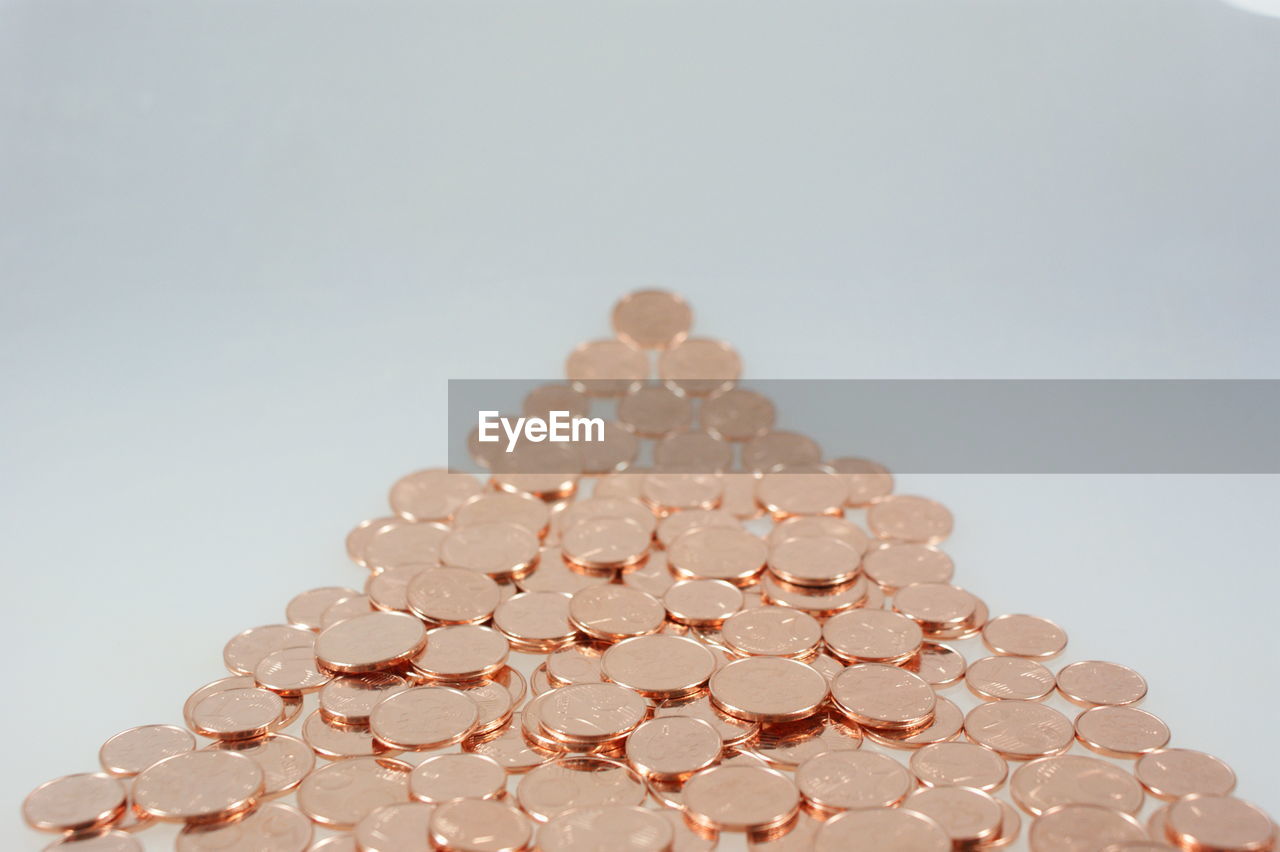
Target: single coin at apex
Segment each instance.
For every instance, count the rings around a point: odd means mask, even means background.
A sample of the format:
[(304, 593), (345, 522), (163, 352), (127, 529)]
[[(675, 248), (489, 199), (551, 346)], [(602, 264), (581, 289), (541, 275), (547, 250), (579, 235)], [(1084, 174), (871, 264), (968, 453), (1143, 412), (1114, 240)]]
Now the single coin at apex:
[(109, 774), (120, 777), (134, 776), (164, 758), (194, 750), (195, 738), (185, 729), (170, 725), (145, 725), (126, 730), (108, 739), (101, 748), (99, 754), (100, 763)]
[(215, 822), (246, 811), (253, 807), (265, 790), (264, 771), (254, 759), (233, 751), (190, 751), (164, 759), (140, 773), (135, 780), (132, 789), (133, 805), (142, 812), (160, 820), (199, 823)]
[(1221, 759), (1205, 753), (1189, 749), (1171, 748), (1145, 753), (1138, 758), (1133, 768), (1138, 781), (1153, 795), (1168, 802), (1194, 793), (1224, 796), (1232, 792), (1236, 785), (1236, 776), (1233, 770)]
[[(269, 850), (273, 852), (305, 852), (310, 846), (313, 834), (313, 826), (310, 820), (295, 808), (287, 804), (277, 802), (263, 805), (239, 819), (207, 825), (194, 824), (186, 826), (178, 835), (175, 842), (176, 852), (222, 852), (226, 850)], [(379, 852), (370, 848), (369, 852)]]
[(397, 613), (371, 612), (341, 621), (323, 630), (315, 640), (316, 657), (322, 666), (332, 671), (345, 674), (357, 674), (394, 668), (411, 659), (421, 651), (426, 641), (426, 631), (421, 621), (413, 616)]
[(1020, 614), (999, 616), (987, 622), (982, 631), (983, 642), (994, 654), (1035, 658), (1051, 658), (1062, 652), (1067, 643), (1067, 635), (1059, 626), (1048, 620), (1035, 616)]
[(621, 298), (614, 306), (611, 317), (612, 326), (615, 333), (621, 340), (636, 347), (648, 349), (664, 349), (678, 343), (686, 337), (692, 324), (692, 310), (686, 301), (677, 294), (661, 290), (651, 289), (635, 291)]
[(639, 385), (649, 376), (649, 360), (643, 351), (627, 343), (617, 340), (597, 340), (580, 344), (568, 356), (565, 369), (566, 375), (574, 389), (589, 396), (611, 397), (624, 395)]
[(772, 429), (776, 416), (775, 406), (768, 398), (754, 391), (741, 388), (730, 388), (707, 398), (702, 404), (699, 414), (701, 427), (713, 435), (728, 441), (746, 441), (760, 436)]
[(800, 801), (800, 793), (792, 779), (775, 770), (750, 766), (721, 766), (705, 770), (691, 777), (683, 787), (683, 800), (687, 819), (705, 829), (721, 831), (763, 831), (785, 824), (796, 816)]
[(121, 781), (103, 773), (81, 773), (62, 777), (45, 783), (30, 793), (23, 802), (22, 810), (24, 819), (29, 826), (38, 830), (56, 832), (88, 831), (115, 822), (126, 809), (127, 789)]
[(1071, 747), (1074, 732), (1071, 721), (1057, 711), (1040, 703), (1014, 700), (1001, 700), (981, 704), (968, 712), (964, 725), (965, 735), (973, 742), (991, 749), (1007, 760), (1027, 760), (1064, 753)]
[(877, 462), (862, 458), (845, 457), (832, 460), (829, 464), (838, 473), (845, 477), (849, 493), (848, 505), (852, 507), (863, 507), (892, 493), (894, 482), (892, 474), (882, 465)]
[(827, 698), (828, 688), (824, 677), (805, 663), (781, 657), (752, 657), (728, 663), (710, 678), (710, 699), (719, 708), (730, 715), (747, 720), (777, 722), (799, 719), (814, 714)]
[(461, 799), (437, 806), (429, 821), (429, 838), (432, 848), (457, 852), (523, 852), (529, 848), (532, 838), (532, 826), (527, 818), (516, 809), (501, 802), (478, 799)]
[(924, 497), (905, 495), (892, 495), (876, 500), (867, 509), (867, 523), (870, 530), (877, 538), (890, 541), (929, 544), (936, 544), (944, 540), (952, 533), (953, 519), (949, 510), (942, 504)]
[(340, 830), (350, 830), (373, 810), (384, 805), (408, 800), (408, 778), (412, 768), (409, 764), (391, 758), (366, 756), (337, 761), (320, 768), (306, 778), (298, 790), (298, 807), (318, 824)]
[(818, 831), (813, 848), (814, 852), (950, 852), (953, 844), (944, 829), (932, 818), (910, 810), (896, 808), (892, 809), (869, 809), (850, 811), (840, 814), (825, 822)]
[(1119, 705), (1128, 705), (1137, 703), (1145, 697), (1147, 690), (1146, 680), (1134, 670), (1120, 664), (1103, 661), (1081, 661), (1062, 667), (1057, 676), (1057, 690), (1067, 699), (1082, 706)]

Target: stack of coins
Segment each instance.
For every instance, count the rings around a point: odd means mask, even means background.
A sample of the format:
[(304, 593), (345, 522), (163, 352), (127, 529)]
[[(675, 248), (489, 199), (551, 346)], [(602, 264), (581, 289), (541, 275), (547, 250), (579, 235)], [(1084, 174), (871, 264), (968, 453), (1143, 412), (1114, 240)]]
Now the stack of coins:
[(1021, 613), (991, 617), (982, 599), (953, 583), (954, 563), (941, 547), (952, 530), (951, 512), (933, 499), (894, 493), (894, 478), (880, 463), (853, 457), (828, 459), (813, 439), (778, 426), (779, 412), (766, 396), (739, 385), (741, 359), (726, 342), (691, 336), (692, 311), (677, 295), (645, 290), (622, 298), (613, 311), (614, 337), (580, 344), (568, 357), (568, 383), (539, 386), (522, 402), (525, 415), (606, 413), (605, 441), (576, 448), (521, 445), (509, 455), (471, 437), (469, 447), (489, 478), (436, 469), (413, 472), (391, 486), (389, 513), (358, 523), (345, 539), (349, 557), (368, 573), (364, 583), (305, 590), (284, 606), (282, 623), (253, 627), (227, 641), (222, 656), (229, 675), (198, 688), (181, 708), (184, 725), (149, 724), (120, 733), (101, 746), (101, 770), (65, 776), (38, 787), (22, 805), (29, 826), (59, 835), (49, 849), (130, 852), (171, 824), (176, 849), (260, 852), (527, 852), (704, 852), (718, 847), (774, 852), (940, 852), (1025, 847), (1037, 852), (1156, 850), (1262, 852), (1276, 848), (1276, 827), (1262, 810), (1233, 796), (1235, 773), (1217, 757), (1177, 745), (1161, 719), (1138, 707), (1148, 689), (1141, 675), (1118, 663), (1085, 659), (1051, 670), (1068, 638), (1051, 620)]

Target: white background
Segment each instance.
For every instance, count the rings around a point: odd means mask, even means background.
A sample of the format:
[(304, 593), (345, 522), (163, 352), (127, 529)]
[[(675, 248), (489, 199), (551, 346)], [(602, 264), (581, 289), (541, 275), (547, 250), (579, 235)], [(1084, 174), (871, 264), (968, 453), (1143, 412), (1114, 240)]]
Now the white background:
[[(1204, 0), (809, 2), (284, 3), (161, 2), (0, 2), (0, 483), (8, 615), (3, 618), (6, 846), (41, 848), (16, 820), (20, 798), (43, 779), (94, 768), (100, 742), (132, 724), (179, 721), (184, 696), (220, 673), (220, 646), (239, 629), (280, 620), (285, 600), (304, 587), (362, 582), (341, 544), (353, 522), (384, 511), (384, 490), (403, 472), (443, 461), (445, 384), (449, 378), (555, 377), (573, 343), (606, 333), (610, 303), (629, 288), (658, 284), (688, 295), (701, 332), (731, 339), (758, 378), (1276, 378), (1280, 23)], [(1276, 476), (907, 476), (900, 489), (940, 498), (955, 511), (957, 579), (1001, 611), (1051, 616), (1072, 635), (1067, 659), (1111, 658), (1139, 668), (1152, 684), (1146, 707), (1170, 723), (1176, 744), (1219, 754), (1239, 771), (1239, 795), (1280, 814), (1280, 756), (1275, 735), (1278, 484)]]

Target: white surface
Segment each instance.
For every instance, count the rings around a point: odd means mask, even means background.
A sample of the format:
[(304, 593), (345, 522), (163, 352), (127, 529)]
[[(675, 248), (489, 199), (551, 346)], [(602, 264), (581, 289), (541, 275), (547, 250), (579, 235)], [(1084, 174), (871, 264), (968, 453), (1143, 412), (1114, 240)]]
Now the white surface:
[[(305, 587), (361, 581), (341, 550), (349, 526), (384, 509), (384, 491), (401, 472), (441, 462), (447, 378), (555, 376), (574, 342), (605, 333), (608, 307), (622, 291), (655, 282), (687, 294), (703, 331), (731, 339), (754, 377), (1276, 377), (1276, 226), (1280, 23), (1209, 2), (731, 2), (418, 4), (50, 2), (0, 2), (0, 352), (3, 356), (0, 525), (10, 600), (2, 631), (10, 686), (4, 691), (6, 846), (35, 850), (42, 842), (12, 820), (24, 793), (49, 776), (93, 769), (99, 743), (131, 724), (177, 721), (187, 692), (218, 674), (221, 644), (239, 629), (280, 619), (285, 600)], [(1071, 632), (1068, 659), (1104, 657), (1134, 665), (1152, 682), (1147, 705), (1174, 728), (1174, 743), (1218, 753), (1240, 773), (1239, 794), (1280, 815), (1280, 755), (1268, 719), (1277, 703), (1275, 643), (1277, 477), (931, 477), (903, 477), (901, 489), (936, 496), (955, 510), (957, 578), (1000, 611), (1043, 613)]]

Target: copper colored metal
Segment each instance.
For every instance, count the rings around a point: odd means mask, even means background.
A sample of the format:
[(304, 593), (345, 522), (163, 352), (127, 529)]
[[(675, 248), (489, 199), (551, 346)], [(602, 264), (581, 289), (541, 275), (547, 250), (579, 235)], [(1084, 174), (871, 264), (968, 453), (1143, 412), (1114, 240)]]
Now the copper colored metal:
[(670, 386), (687, 395), (695, 397), (704, 397), (731, 387), (741, 375), (742, 364), (738, 353), (727, 342), (706, 338), (687, 338), (662, 352), (658, 361), (658, 373), (660, 378)]
[(506, 773), (494, 759), (477, 754), (461, 753), (436, 755), (428, 758), (415, 767), (409, 778), (409, 790), (411, 797), (420, 802), (438, 804), (460, 798), (483, 799), (498, 799), (505, 795)]
[(406, 588), (406, 601), (410, 611), (423, 621), (433, 624), (469, 624), (482, 622), (489, 618), (502, 600), (498, 584), (491, 577), (463, 568), (438, 567), (417, 572)]
[(776, 416), (775, 406), (768, 398), (754, 391), (741, 388), (730, 388), (708, 397), (703, 403), (700, 410), (700, 425), (712, 434), (729, 441), (746, 441), (760, 436), (772, 429)]
[(904, 803), (905, 808), (932, 818), (947, 832), (955, 849), (971, 849), (998, 837), (1002, 828), (1003, 814), (999, 802), (987, 793), (971, 788), (949, 786), (922, 789), (912, 794)]
[(699, 527), (686, 532), (673, 542), (668, 550), (669, 568), (679, 577), (686, 579), (719, 579), (741, 587), (750, 583), (763, 571), (768, 555), (768, 545), (745, 529), (725, 527)]
[(461, 505), (482, 491), (483, 484), (473, 476), (463, 473), (454, 473), (444, 469), (427, 469), (410, 474), (397, 481), (390, 490), (389, 501), (392, 511), (409, 522), (447, 522)]
[(845, 477), (849, 494), (848, 505), (852, 507), (865, 507), (876, 500), (889, 496), (892, 492), (894, 485), (893, 477), (883, 465), (867, 459), (848, 457), (841, 457), (828, 462), (831, 468)]
[(370, 813), (382, 806), (408, 800), (408, 778), (412, 768), (409, 764), (389, 757), (354, 757), (321, 767), (306, 778), (298, 790), (298, 807), (317, 824), (341, 830), (350, 830)]
[(128, 794), (125, 785), (119, 780), (103, 773), (86, 773), (66, 776), (42, 784), (26, 797), (22, 806), (23, 817), (27, 825), (38, 830), (54, 832), (86, 831), (108, 825), (117, 820), (126, 808)]
[(196, 741), (188, 730), (170, 725), (144, 725), (124, 731), (110, 738), (101, 748), (99, 754), (100, 765), (110, 774), (119, 777), (131, 777), (164, 758), (194, 750)]
[(333, 604), (341, 600), (359, 594), (356, 590), (344, 587), (322, 587), (303, 592), (291, 599), (286, 608), (286, 617), (290, 625), (318, 632), (322, 625), (321, 619), (324, 612)]
[(690, 399), (663, 385), (647, 384), (636, 388), (619, 400), (617, 411), (618, 420), (633, 429), (638, 436), (649, 438), (658, 438), (688, 429), (692, 422), (693, 408)]
[(952, 741), (958, 737), (963, 730), (964, 714), (959, 707), (948, 699), (938, 696), (933, 717), (927, 725), (901, 730), (866, 728), (865, 733), (868, 739), (882, 746), (897, 749), (916, 749), (929, 745)]
[(193, 823), (207, 823), (219, 821), (251, 809), (262, 795), (265, 788), (265, 774), (256, 760), (233, 751), (190, 751), (164, 759), (143, 771), (135, 779), (132, 790), (134, 806), (155, 819)]
[(581, 344), (572, 351), (566, 362), (566, 375), (574, 389), (589, 396), (611, 397), (624, 395), (640, 385), (649, 375), (649, 361), (643, 351), (619, 340), (599, 340)]
[(409, 661), (421, 651), (426, 641), (426, 631), (418, 619), (404, 614), (380, 612), (371, 612), (341, 621), (325, 629), (315, 640), (315, 652), (320, 665), (333, 672), (345, 674), (358, 674), (395, 668)]
[(813, 849), (817, 852), (922, 852), (951, 852), (952, 843), (946, 831), (932, 818), (911, 810), (897, 808), (893, 809), (868, 809), (849, 811), (838, 815), (827, 821), (818, 831)]
[(724, 621), (742, 608), (744, 601), (742, 590), (722, 580), (685, 580), (674, 584), (663, 594), (662, 601), (669, 618), (680, 623), (695, 626), (721, 626)]
[(885, 541), (931, 544), (936, 544), (946, 539), (952, 533), (953, 521), (950, 511), (940, 503), (923, 497), (906, 495), (891, 495), (875, 501), (867, 507), (867, 524), (873, 535)]
[(429, 825), (429, 838), (433, 848), (447, 852), (523, 852), (529, 848), (532, 837), (532, 828), (527, 818), (516, 809), (500, 802), (477, 799), (461, 799), (438, 806), (432, 814)]
[(455, 682), (473, 681), (492, 676), (506, 666), (509, 654), (509, 641), (496, 630), (475, 625), (454, 625), (435, 628), (428, 631), (426, 646), (412, 661), (413, 669), (419, 674), (434, 681)]
[(626, 764), (602, 757), (582, 755), (562, 757), (531, 770), (521, 778), (516, 790), (516, 798), (521, 808), (538, 822), (545, 822), (571, 809), (612, 805), (641, 805), (645, 799), (647, 791), (642, 778)]
[(398, 802), (380, 806), (369, 813), (356, 824), (353, 833), (359, 852), (391, 852), (419, 848), (427, 835), (429, 823), (434, 808), (420, 802)]
[(1169, 806), (1167, 817), (1167, 837), (1183, 849), (1240, 852), (1266, 852), (1275, 848), (1277, 830), (1276, 825), (1265, 812), (1253, 804), (1227, 796), (1193, 794), (1180, 799)]
[(909, 762), (910, 769), (922, 785), (927, 787), (948, 786), (970, 787), (992, 793), (1003, 785), (1008, 775), (1007, 763), (999, 755), (987, 748), (968, 742), (943, 742), (925, 746), (913, 753)]
[(331, 680), (320, 690), (319, 697), (320, 712), (330, 721), (341, 724), (354, 725), (367, 724), (369, 715), (378, 702), (389, 695), (407, 688), (412, 684), (406, 676), (391, 672), (375, 672), (361, 675), (340, 676)]
[(666, 716), (645, 721), (627, 737), (625, 749), (626, 758), (633, 768), (645, 776), (666, 780), (682, 779), (711, 766), (721, 758), (722, 746), (720, 734), (707, 721), (685, 716)]
[(1017, 768), (1010, 781), (1010, 792), (1015, 802), (1027, 813), (1038, 816), (1059, 805), (1076, 804), (1091, 804), (1112, 808), (1136, 815), (1143, 805), (1145, 798), (1142, 787), (1129, 772), (1112, 763), (1082, 755), (1062, 755), (1035, 760)]
[(965, 719), (964, 732), (971, 741), (991, 749), (1007, 760), (1026, 760), (1060, 754), (1070, 748), (1073, 740), (1073, 728), (1070, 720), (1057, 711), (1040, 703), (1014, 700), (1002, 700), (982, 704), (969, 711)]
[(622, 341), (639, 348), (654, 349), (664, 349), (679, 343), (686, 337), (692, 324), (692, 310), (686, 301), (679, 295), (663, 290), (650, 289), (631, 292), (620, 299), (613, 308), (611, 318), (613, 330)]
[(600, 672), (603, 678), (632, 690), (643, 696), (659, 700), (683, 697), (702, 691), (717, 667), (716, 655), (700, 643), (690, 638), (670, 635), (654, 635), (628, 639), (607, 649), (600, 659)]
[(209, 825), (199, 824), (188, 825), (179, 834), (175, 843), (176, 852), (218, 852), (229, 849), (269, 849), (273, 852), (306, 852), (310, 847), (314, 829), (311, 821), (293, 806), (276, 802), (261, 806), (240, 818), (231, 821)]
[(750, 657), (729, 663), (715, 673), (709, 683), (711, 700), (722, 711), (732, 716), (751, 721), (778, 722), (800, 719), (812, 715), (827, 698), (828, 688), (823, 676), (803, 662), (780, 657)]
[(1164, 722), (1157, 717), (1139, 708), (1128, 706), (1101, 706), (1084, 711), (1077, 716), (1075, 722), (1076, 738), (1085, 746), (1099, 753), (1115, 757), (1136, 757), (1141, 754), (1164, 748), (1169, 742), (1171, 734)]
[(315, 756), (306, 742), (285, 734), (272, 733), (256, 739), (244, 741), (219, 741), (207, 747), (211, 749), (231, 751), (246, 755), (256, 761), (264, 773), (264, 790), (261, 798), (271, 798), (293, 791), (311, 771), (315, 764)]
[(762, 474), (781, 467), (818, 465), (821, 461), (822, 453), (820, 446), (807, 436), (794, 432), (782, 430), (771, 430), (744, 443), (741, 452), (741, 466), (748, 471)]
[(811, 813), (820, 816), (830, 816), (843, 810), (895, 806), (902, 802), (915, 786), (914, 779), (900, 763), (887, 756), (870, 752), (842, 750), (825, 752), (812, 757), (796, 770), (796, 782)]
[(781, 581), (801, 586), (822, 588), (836, 586), (852, 581), (858, 575), (861, 553), (846, 543), (836, 538), (804, 536), (782, 540), (771, 547), (768, 559), (768, 572)]
[(1047, 659), (1058, 655), (1067, 646), (1066, 632), (1049, 620), (1029, 615), (1016, 614), (999, 616), (986, 623), (982, 630), (983, 643), (995, 654)]
[(749, 766), (719, 766), (697, 773), (684, 784), (683, 801), (688, 821), (705, 828), (720, 831), (761, 831), (785, 824), (795, 818), (800, 804), (800, 792), (792, 779), (775, 770)]
[(646, 593), (623, 585), (603, 585), (582, 590), (574, 594), (569, 605), (569, 621), (576, 628), (591, 637), (609, 642), (656, 633), (663, 625), (666, 613), (661, 601)]
[(954, 564), (948, 555), (932, 545), (886, 542), (867, 550), (863, 562), (863, 569), (867, 576), (889, 593), (914, 583), (949, 583), (954, 573)]
[(721, 637), (726, 646), (734, 653), (741, 656), (775, 656), (810, 659), (816, 655), (822, 640), (822, 627), (815, 618), (801, 611), (782, 607), (761, 607), (743, 610), (727, 618), (721, 627)]
[(1053, 693), (1055, 685), (1055, 678), (1051, 671), (1033, 660), (1024, 658), (992, 656), (980, 659), (970, 664), (965, 675), (966, 684), (972, 693), (985, 700), (1013, 699), (1036, 701), (1043, 700)]
[(1081, 661), (1063, 667), (1057, 675), (1057, 688), (1059, 693), (1072, 702), (1085, 707), (1103, 705), (1126, 705), (1139, 703), (1145, 696), (1147, 691), (1146, 680), (1134, 670), (1116, 663), (1100, 661)]
[(1236, 787), (1236, 776), (1233, 770), (1221, 759), (1205, 753), (1188, 749), (1175, 748), (1158, 750), (1140, 755), (1134, 766), (1134, 774), (1146, 790), (1158, 798), (1169, 801), (1191, 794), (1202, 794), (1224, 796), (1230, 794)]
[(675, 830), (659, 812), (635, 806), (613, 805), (572, 810), (554, 818), (538, 832), (538, 852), (586, 852), (593, 849), (615, 849), (627, 852), (670, 852), (675, 838)]
[(462, 692), (448, 687), (425, 686), (412, 688), (387, 697), (375, 707), (370, 716), (369, 726), (377, 741), (389, 747), (410, 750), (428, 750), (442, 748), (459, 742), (472, 733), (479, 719), (479, 709), (474, 699)]
[(1148, 839), (1144, 830), (1134, 817), (1121, 811), (1095, 805), (1073, 804), (1053, 808), (1032, 822), (1028, 835), (1028, 842), (1032, 852), (1072, 852), (1084, 849), (1102, 849), (1112, 844)]

